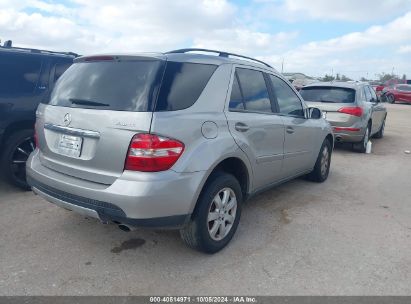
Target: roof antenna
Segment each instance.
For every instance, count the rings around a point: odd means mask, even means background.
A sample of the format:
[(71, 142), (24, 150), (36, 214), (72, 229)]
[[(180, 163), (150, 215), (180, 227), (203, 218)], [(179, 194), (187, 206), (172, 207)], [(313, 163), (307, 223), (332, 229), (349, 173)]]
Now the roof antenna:
[(4, 42), (3, 47), (10, 48), (12, 47), (12, 40), (8, 40)]

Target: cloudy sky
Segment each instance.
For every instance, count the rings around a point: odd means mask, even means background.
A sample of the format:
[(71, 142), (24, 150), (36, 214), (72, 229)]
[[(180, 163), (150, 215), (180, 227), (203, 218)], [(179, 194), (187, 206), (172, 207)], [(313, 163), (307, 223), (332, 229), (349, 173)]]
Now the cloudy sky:
[(363, 77), (375, 78), (377, 73), (385, 72), (411, 76), (411, 0), (346, 0), (342, 1), (324, 0), (170, 0), (122, 0), (118, 1), (100, 0), (0, 0), (0, 37), (2, 41), (12, 39), (15, 46), (35, 47), (56, 50), (72, 51), (83, 54), (110, 52), (164, 51), (186, 47), (200, 47), (224, 50), (244, 54), (266, 60), (280, 70), (284, 60), (284, 71), (299, 71), (315, 76), (340, 73), (355, 79)]

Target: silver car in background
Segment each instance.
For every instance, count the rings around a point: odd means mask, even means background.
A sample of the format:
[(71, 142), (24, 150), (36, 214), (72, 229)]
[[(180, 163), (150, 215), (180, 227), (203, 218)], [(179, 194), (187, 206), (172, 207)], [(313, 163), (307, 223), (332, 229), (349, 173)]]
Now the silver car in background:
[(337, 142), (349, 142), (354, 144), (353, 148), (360, 152), (365, 152), (368, 141), (373, 136), (377, 138), (383, 138), (387, 112), (385, 106), (379, 101), (374, 90), (368, 83), (362, 82), (333, 82), (320, 82), (311, 84), (304, 87), (299, 92), (309, 106), (321, 109), (324, 117), (328, 120), (333, 128), (335, 138)]
[[(304, 175), (317, 182), (327, 180), (334, 141), (330, 125), (321, 117), (321, 110), (308, 108), (298, 93), (278, 72), (265, 63), (243, 56), (210, 50), (184, 49), (167, 53), (118, 55), (103, 55), (80, 57), (59, 79), (48, 101), (40, 105), (37, 111), (36, 133), (37, 147), (27, 162), (27, 177), (33, 191), (56, 205), (105, 222), (116, 222), (121, 229), (128, 231), (140, 226), (178, 228), (184, 241), (190, 246), (203, 252), (214, 253), (221, 249), (230, 241), (239, 223), (242, 203), (245, 199), (282, 182)], [(218, 56), (194, 53), (193, 51), (217, 53)]]

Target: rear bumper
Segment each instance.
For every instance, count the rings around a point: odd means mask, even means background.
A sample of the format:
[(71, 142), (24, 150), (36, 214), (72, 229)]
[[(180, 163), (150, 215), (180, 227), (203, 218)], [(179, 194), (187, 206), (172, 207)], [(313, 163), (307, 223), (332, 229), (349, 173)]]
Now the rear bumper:
[(330, 122), (334, 135), (336, 142), (353, 142), (351, 143), (359, 142), (364, 138), (365, 132), (366, 129), (361, 127), (362, 126), (358, 126), (358, 123), (348, 127), (337, 123)]
[(27, 163), (27, 179), (34, 192), (41, 196), (46, 200), (59, 206), (89, 217), (97, 218), (104, 222), (111, 221), (131, 226), (179, 228), (185, 225), (190, 218), (206, 172), (180, 173), (170, 171), (151, 173), (125, 171), (112, 185), (104, 185), (90, 182), (57, 172), (46, 167), (41, 164), (38, 157), (38, 149), (30, 157)]
[(336, 142), (359, 142), (363, 139), (364, 135), (364, 131), (334, 131), (334, 135)]

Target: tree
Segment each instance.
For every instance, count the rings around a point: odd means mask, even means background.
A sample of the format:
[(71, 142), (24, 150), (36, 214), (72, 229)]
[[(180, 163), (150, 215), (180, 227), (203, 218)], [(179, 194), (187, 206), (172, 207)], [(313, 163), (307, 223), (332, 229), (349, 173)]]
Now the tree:
[(322, 81), (325, 81), (326, 82), (335, 80), (335, 77), (331, 75), (326, 74), (322, 79)]
[(383, 72), (384, 73), (378, 74), (379, 79), (381, 82), (385, 82), (392, 79), (396, 79), (397, 77), (396, 75), (392, 74), (387, 74)]
[(402, 80), (406, 80), (407, 78), (405, 74), (403, 74), (402, 79)]
[(337, 72), (336, 77), (335, 79), (339, 81), (340, 80), (341, 80), (339, 73), (338, 74)]
[(360, 81), (365, 82), (370, 81), (364, 77), (362, 77), (361, 76)]
[(350, 81), (353, 80), (348, 77), (344, 75), (341, 75), (341, 80), (344, 81)]

